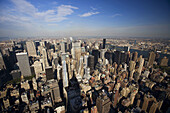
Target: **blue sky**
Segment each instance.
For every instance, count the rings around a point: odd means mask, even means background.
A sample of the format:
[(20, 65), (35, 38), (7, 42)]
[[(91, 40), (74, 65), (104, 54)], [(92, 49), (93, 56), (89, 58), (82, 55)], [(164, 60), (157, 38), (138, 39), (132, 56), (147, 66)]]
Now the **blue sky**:
[(51, 36), (106, 36), (135, 37), (170, 37), (170, 0), (55, 0), (0, 0), (0, 37), (22, 37)]

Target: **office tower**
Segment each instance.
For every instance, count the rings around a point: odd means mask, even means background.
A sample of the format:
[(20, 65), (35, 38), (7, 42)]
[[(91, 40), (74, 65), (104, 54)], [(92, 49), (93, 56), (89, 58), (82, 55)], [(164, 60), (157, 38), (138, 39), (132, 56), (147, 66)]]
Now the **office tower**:
[(0, 51), (0, 71), (2, 69), (6, 69), (6, 68), (3, 57)]
[(103, 49), (105, 49), (106, 43), (106, 39), (103, 39)]
[(118, 102), (119, 94), (119, 89), (117, 89), (113, 92), (112, 101), (113, 106), (115, 109)]
[(134, 73), (133, 75), (134, 81), (138, 82), (140, 76), (138, 72), (137, 71), (135, 72)]
[(98, 61), (99, 55), (99, 52), (100, 54), (99, 50), (92, 50), (92, 54), (94, 57), (94, 65), (95, 67)]
[(36, 51), (36, 49), (33, 41), (28, 41), (30, 42), (26, 42), (27, 52), (28, 52), (28, 56), (37, 56)]
[(35, 41), (35, 46), (37, 51), (38, 50), (38, 46), (40, 46), (40, 42), (39, 41)]
[(93, 72), (94, 68), (94, 56), (90, 55), (89, 54), (88, 61), (88, 67), (90, 68), (90, 72)]
[(53, 60), (52, 63), (53, 69), (57, 69), (58, 63), (58, 58), (54, 58), (53, 56)]
[(68, 77), (67, 72), (66, 63), (65, 58), (66, 60), (66, 54), (62, 53), (62, 71), (63, 85), (64, 87), (68, 87)]
[[(79, 61), (79, 65), (78, 74), (80, 74), (81, 76), (81, 72), (83, 68), (83, 56), (81, 56)], [(82, 74), (82, 76), (83, 76), (83, 75)]]
[(110, 109), (110, 104), (111, 104), (109, 96), (108, 98), (107, 95), (105, 92), (102, 92), (96, 100), (96, 104), (97, 110), (99, 113), (109, 113)]
[(126, 55), (124, 51), (121, 51), (121, 57), (120, 62), (121, 64), (126, 62), (127, 55)]
[(46, 47), (47, 50), (52, 49), (52, 44), (49, 42), (47, 42)]
[(33, 89), (36, 90), (37, 90), (37, 83), (35, 78), (33, 76), (32, 81)]
[(3, 98), (3, 104), (5, 109), (9, 109), (8, 108), (10, 105), (9, 99), (5, 98)]
[(121, 51), (115, 51), (114, 54), (114, 62), (118, 63), (116, 64), (119, 65), (120, 65), (121, 55)]
[(27, 53), (18, 53), (16, 54), (17, 58), (17, 59), (19, 63), (19, 67), (21, 71), (21, 74), (24, 76), (31, 76), (31, 73), (30, 66), (28, 58)]
[(64, 53), (67, 51), (67, 43), (66, 42), (62, 42), (60, 43), (61, 47), (61, 52)]
[(53, 103), (60, 102), (61, 101), (60, 92), (60, 91), (57, 80), (56, 80), (50, 84), (51, 94)]
[(129, 80), (132, 80), (133, 78), (133, 77), (135, 70), (132, 70), (130, 71)]
[(143, 59), (141, 55), (139, 61), (139, 65), (138, 72), (140, 76), (141, 74), (144, 63), (144, 57)]
[(52, 66), (48, 66), (50, 67), (46, 67), (45, 70), (46, 74), (46, 78), (47, 80), (54, 79), (54, 75), (53, 71)]
[(150, 108), (149, 113), (155, 113), (158, 107), (158, 102), (153, 102), (152, 106)]
[(129, 71), (131, 71), (135, 69), (135, 65), (136, 65), (135, 61), (132, 61), (132, 59), (129, 63)]
[(81, 42), (79, 41), (74, 41), (73, 43), (72, 41), (72, 46), (71, 53), (73, 57), (74, 60), (76, 56), (74, 55), (76, 55), (75, 50), (81, 48)]
[[(158, 105), (155, 97), (151, 95), (149, 95), (148, 94), (146, 95), (146, 94), (144, 95), (144, 101), (142, 106), (142, 110), (144, 110), (146, 112), (147, 111), (148, 112), (149, 111), (149, 113), (154, 113), (156, 111), (155, 108), (157, 109)], [(153, 102), (153, 106), (150, 106), (150, 103)], [(151, 110), (153, 110), (153, 112), (150, 112), (150, 110), (149, 109), (151, 108)], [(154, 106), (154, 103), (156, 103), (156, 106)], [(151, 107), (149, 108), (149, 107)], [(154, 107), (156, 107), (154, 108)]]
[(87, 67), (88, 65), (88, 58), (89, 56), (88, 55), (84, 55), (84, 67)]
[(100, 56), (101, 59), (104, 60), (105, 56), (106, 49), (101, 49)]
[(75, 48), (75, 54), (76, 66), (76, 70), (77, 72), (80, 65), (80, 61), (81, 53), (81, 48)]
[(43, 63), (44, 66), (43, 66), (45, 70), (45, 67), (48, 67), (49, 65), (47, 57), (46, 49), (43, 48), (42, 51)]
[(148, 67), (151, 66), (153, 66), (153, 62), (154, 64), (156, 54), (154, 52), (150, 52), (148, 63)]
[(109, 62), (111, 65), (113, 63), (112, 59), (113, 57), (113, 53), (109, 51), (105, 52), (105, 57)]
[(37, 76), (41, 73), (43, 72), (43, 64), (39, 61), (35, 61), (34, 64), (34, 68), (36, 76)]
[(165, 57), (161, 59), (160, 66), (168, 66), (168, 59), (165, 55)]
[(126, 63), (129, 64), (130, 58), (130, 51), (129, 51), (125, 53), (126, 55)]
[(130, 46), (124, 46), (124, 51), (126, 52), (130, 51)]
[(138, 57), (138, 52), (134, 52), (132, 58), (132, 60), (136, 62), (136, 61)]
[(90, 79), (91, 75), (90, 77), (90, 68), (85, 68), (85, 71), (84, 78), (89, 79)]
[(26, 92), (25, 94), (25, 92), (21, 94), (21, 99), (23, 103), (24, 101), (27, 105), (29, 102)]

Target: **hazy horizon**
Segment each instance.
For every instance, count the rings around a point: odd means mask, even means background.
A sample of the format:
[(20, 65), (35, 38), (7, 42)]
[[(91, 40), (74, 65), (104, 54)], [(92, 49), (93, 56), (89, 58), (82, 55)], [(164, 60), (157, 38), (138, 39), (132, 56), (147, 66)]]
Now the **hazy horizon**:
[(127, 1), (119, 0), (107, 0), (109, 1), (97, 0), (82, 1), (76, 0), (47, 0), (49, 1), (41, 0), (0, 0), (0, 37), (8, 37), (12, 38), (25, 37), (59, 37), (57, 36), (63, 37), (76, 36), (74, 37), (89, 36), (95, 36), (126, 37), (137, 37), (170, 38), (170, 21), (169, 23), (170, 17), (170, 2), (167, 0), (144, 0), (140, 1), (132, 0)]

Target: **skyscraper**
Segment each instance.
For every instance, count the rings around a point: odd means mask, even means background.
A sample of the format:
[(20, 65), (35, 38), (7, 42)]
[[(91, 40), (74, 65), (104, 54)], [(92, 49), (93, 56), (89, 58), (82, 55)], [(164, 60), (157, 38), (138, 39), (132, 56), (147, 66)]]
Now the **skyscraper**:
[(161, 59), (160, 66), (168, 66), (168, 59), (165, 55), (165, 57)]
[(6, 69), (5, 63), (4, 62), (3, 57), (0, 51), (0, 69)]
[(54, 79), (54, 75), (53, 71), (52, 66), (48, 66), (50, 67), (46, 67), (45, 70), (46, 74), (46, 78), (47, 80)]
[(106, 39), (103, 39), (103, 49), (105, 49), (106, 41)]
[(140, 57), (139, 64), (138, 72), (140, 76), (142, 71), (142, 70), (144, 63), (144, 57), (143, 59), (141, 55)]
[(26, 41), (27, 53), (28, 51), (28, 56), (36, 56), (36, 49), (33, 41), (28, 41), (27, 43)]
[(109, 51), (108, 51), (106, 52), (105, 53), (105, 57), (109, 62), (111, 65), (113, 62), (112, 57), (113, 59), (113, 53)]
[(65, 42), (61, 42), (60, 45), (61, 45), (61, 49), (62, 53), (65, 53), (67, 49), (67, 43)]
[(84, 55), (84, 67), (87, 67), (88, 65), (88, 58), (89, 56), (88, 55)]
[(104, 60), (105, 56), (106, 49), (101, 49), (100, 56), (101, 59)]
[(45, 71), (45, 67), (48, 67), (49, 65), (47, 57), (47, 54), (46, 49), (43, 48), (42, 51), (43, 63), (43, 67)]
[(66, 60), (66, 54), (63, 53), (62, 56), (62, 71), (63, 85), (64, 87), (68, 87), (68, 77), (67, 72), (66, 63), (65, 58)]
[(110, 100), (107, 96), (105, 92), (102, 92), (100, 96), (97, 98), (96, 103), (97, 109), (99, 113), (109, 113), (110, 109), (110, 104), (111, 104)]
[(92, 50), (92, 54), (94, 57), (94, 65), (95, 67), (98, 61), (99, 55), (99, 52), (100, 54), (99, 50)]
[(130, 46), (124, 46), (124, 51), (126, 52), (130, 51)]
[(89, 54), (88, 61), (88, 67), (90, 68), (90, 72), (92, 72), (94, 69), (94, 56), (90, 55)]
[(31, 73), (29, 61), (27, 53), (18, 53), (16, 54), (17, 58), (17, 59), (19, 63), (19, 67), (21, 71), (21, 74), (24, 76), (31, 76)]
[(121, 51), (121, 57), (120, 62), (121, 64), (126, 62), (127, 54), (126, 55), (124, 51)]
[(135, 65), (136, 65), (135, 61), (132, 61), (132, 59), (129, 63), (129, 71), (131, 71), (135, 69)]
[(138, 52), (134, 52), (132, 58), (133, 61), (136, 61), (138, 57)]
[(148, 63), (148, 66), (153, 66), (154, 61), (155, 61), (156, 54), (154, 52), (150, 52)]
[(121, 51), (115, 51), (114, 54), (114, 63), (115, 61), (118, 65), (122, 62), (120, 62), (121, 58)]

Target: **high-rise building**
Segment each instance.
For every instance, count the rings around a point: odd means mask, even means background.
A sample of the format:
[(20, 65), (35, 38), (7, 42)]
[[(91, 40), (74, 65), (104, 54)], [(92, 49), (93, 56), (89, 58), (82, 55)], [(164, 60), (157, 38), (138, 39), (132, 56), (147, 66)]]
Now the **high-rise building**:
[(21, 71), (21, 74), (24, 76), (31, 76), (31, 73), (29, 61), (27, 53), (18, 53), (16, 54), (17, 58), (17, 59), (19, 63), (19, 67)]
[(111, 105), (110, 98), (106, 96), (108, 95), (104, 92), (103, 91), (97, 99), (96, 102), (97, 111), (100, 113), (109, 113), (110, 109), (110, 103)]
[(154, 61), (155, 61), (156, 54), (154, 52), (150, 52), (148, 63), (148, 66), (153, 66)]
[(161, 59), (160, 66), (168, 66), (168, 59), (165, 55), (165, 57)]
[(114, 62), (118, 63), (117, 64), (118, 66), (121, 62), (120, 63), (121, 57), (121, 51), (115, 51), (114, 54)]
[(68, 79), (67, 70), (66, 63), (65, 58), (66, 60), (66, 54), (63, 53), (62, 56), (62, 71), (63, 85), (64, 87), (68, 87)]
[(98, 61), (99, 55), (100, 54), (99, 50), (92, 50), (92, 54), (94, 57), (94, 65), (95, 67)]
[(36, 76), (43, 72), (43, 64), (39, 61), (35, 61), (34, 64), (34, 68)]
[(124, 51), (121, 51), (121, 57), (120, 62), (121, 64), (126, 62), (127, 54), (126, 55)]
[(53, 71), (52, 66), (48, 66), (50, 67), (46, 67), (45, 70), (46, 74), (46, 78), (47, 80), (54, 79), (54, 75)]
[(132, 59), (129, 63), (129, 71), (131, 71), (135, 69), (135, 65), (136, 65), (135, 61), (132, 61)]
[(106, 43), (106, 39), (103, 39), (103, 49), (105, 49)]
[(130, 46), (124, 46), (124, 51), (126, 52), (130, 51)]
[(67, 51), (67, 43), (66, 42), (62, 42), (60, 43), (61, 47), (61, 52), (64, 53)]
[(138, 72), (140, 76), (141, 74), (144, 63), (144, 57), (143, 59), (141, 55), (139, 61), (139, 65)]
[(113, 62), (112, 57), (113, 59), (113, 53), (109, 51), (108, 51), (106, 52), (105, 53), (105, 57), (109, 62), (111, 65)]
[(88, 55), (84, 55), (84, 67), (87, 67), (88, 65), (88, 58), (89, 56)]
[(33, 41), (28, 41), (27, 43), (26, 41), (27, 53), (28, 51), (28, 56), (37, 56), (36, 51), (36, 49)]
[(72, 42), (72, 48), (71, 53), (73, 57), (74, 60), (76, 56), (75, 50), (81, 48), (81, 42), (79, 41), (74, 41), (76, 42)]
[(94, 68), (94, 56), (93, 55), (89, 55), (88, 60), (88, 67), (90, 68), (90, 72), (93, 72)]
[(132, 58), (133, 61), (136, 61), (138, 57), (138, 52), (134, 52)]
[(37, 51), (38, 50), (38, 46), (40, 46), (40, 42), (39, 41), (35, 41), (35, 46)]
[(6, 68), (3, 57), (0, 51), (0, 71), (2, 69), (6, 69)]
[(101, 59), (104, 60), (105, 56), (106, 49), (101, 49), (100, 56)]
[(90, 79), (91, 75), (90, 77), (90, 68), (85, 68), (85, 73), (84, 78), (89, 79)]
[(47, 57), (47, 53), (45, 48), (43, 48), (42, 51), (43, 63), (44, 70), (46, 66), (47, 68), (49, 65)]
[(129, 64), (130, 58), (130, 51), (129, 51), (125, 53), (126, 55), (126, 63)]

